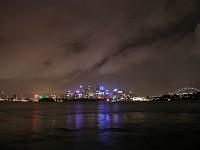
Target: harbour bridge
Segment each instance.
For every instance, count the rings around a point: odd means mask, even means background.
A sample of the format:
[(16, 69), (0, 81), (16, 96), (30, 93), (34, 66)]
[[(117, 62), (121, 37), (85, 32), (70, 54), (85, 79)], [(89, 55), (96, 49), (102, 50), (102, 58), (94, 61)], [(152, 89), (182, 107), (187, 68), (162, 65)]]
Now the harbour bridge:
[(200, 89), (192, 87), (185, 87), (183, 88), (177, 89), (177, 90), (173, 92), (173, 94), (180, 95), (188, 93), (195, 93), (200, 92)]

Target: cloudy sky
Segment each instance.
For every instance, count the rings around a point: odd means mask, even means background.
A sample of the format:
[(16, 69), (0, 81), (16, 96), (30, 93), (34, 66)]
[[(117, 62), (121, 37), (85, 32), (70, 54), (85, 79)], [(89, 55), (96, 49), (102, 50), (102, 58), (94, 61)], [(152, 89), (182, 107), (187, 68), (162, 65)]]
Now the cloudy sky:
[(75, 90), (79, 85), (88, 86), (102, 85), (109, 89), (114, 88), (121, 88), (127, 90), (131, 90), (140, 95), (155, 95), (173, 91), (179, 88), (189, 86), (196, 87), (200, 86), (200, 0), (16, 0), (0, 0), (0, 67), (1, 71), (0, 76), (0, 90), (4, 91), (10, 94), (23, 94), (31, 97), (34, 93), (47, 94), (64, 94), (68, 89)]

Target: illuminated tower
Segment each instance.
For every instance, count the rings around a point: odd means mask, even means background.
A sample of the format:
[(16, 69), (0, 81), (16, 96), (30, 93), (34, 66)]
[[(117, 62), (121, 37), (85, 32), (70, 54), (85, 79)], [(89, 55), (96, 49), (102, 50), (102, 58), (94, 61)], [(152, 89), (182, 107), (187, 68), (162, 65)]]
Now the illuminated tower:
[(82, 90), (83, 86), (81, 85), (80, 85), (80, 97), (82, 100), (83, 96), (83, 88)]

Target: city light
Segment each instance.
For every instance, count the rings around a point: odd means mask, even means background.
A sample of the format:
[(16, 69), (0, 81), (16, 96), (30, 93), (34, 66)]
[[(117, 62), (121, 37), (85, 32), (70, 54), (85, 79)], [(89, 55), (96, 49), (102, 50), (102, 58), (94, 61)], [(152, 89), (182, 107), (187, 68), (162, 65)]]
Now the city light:
[(100, 90), (104, 90), (104, 86), (103, 88), (101, 85)]
[(117, 89), (112, 90), (115, 92), (116, 92), (119, 90)]
[(126, 101), (164, 101), (185, 100), (199, 100), (200, 98), (200, 91), (199, 89), (190, 87), (184, 88), (179, 89), (174, 92), (169, 92), (166, 94), (159, 96), (146, 96), (148, 97), (143, 96), (139, 96), (132, 91), (127, 91), (119, 89), (114, 89), (110, 91), (102, 86), (98, 86), (95, 88), (91, 86), (85, 86), (85, 89), (81, 84), (80, 89), (80, 91), (78, 87), (74, 92), (71, 92), (71, 90), (68, 90), (65, 94), (57, 96), (58, 95), (52, 94), (45, 94), (45, 96), (37, 94), (36, 94), (32, 97), (28, 98), (24, 98), (21, 93), (18, 97), (17, 95), (11, 96), (7, 95), (6, 92), (1, 92), (0, 95), (0, 101), (6, 101), (25, 102), (29, 102), (50, 101), (56, 102), (73, 101), (78, 100), (85, 101), (105, 101), (109, 102)]

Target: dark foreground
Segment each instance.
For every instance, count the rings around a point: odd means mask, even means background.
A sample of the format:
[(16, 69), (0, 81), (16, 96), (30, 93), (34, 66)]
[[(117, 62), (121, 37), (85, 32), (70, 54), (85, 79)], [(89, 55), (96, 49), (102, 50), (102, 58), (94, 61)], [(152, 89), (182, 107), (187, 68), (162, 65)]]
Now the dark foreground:
[(96, 150), (117, 149), (127, 149), (146, 149), (193, 149), (200, 146), (199, 138), (200, 132), (200, 102), (196, 101), (185, 101), (181, 102), (119, 102), (115, 103), (99, 102), (77, 102), (55, 103), (0, 103), (0, 147), (2, 150), (7, 149), (31, 149), (35, 150), (46, 149), (67, 149), (71, 150), (78, 149)]

